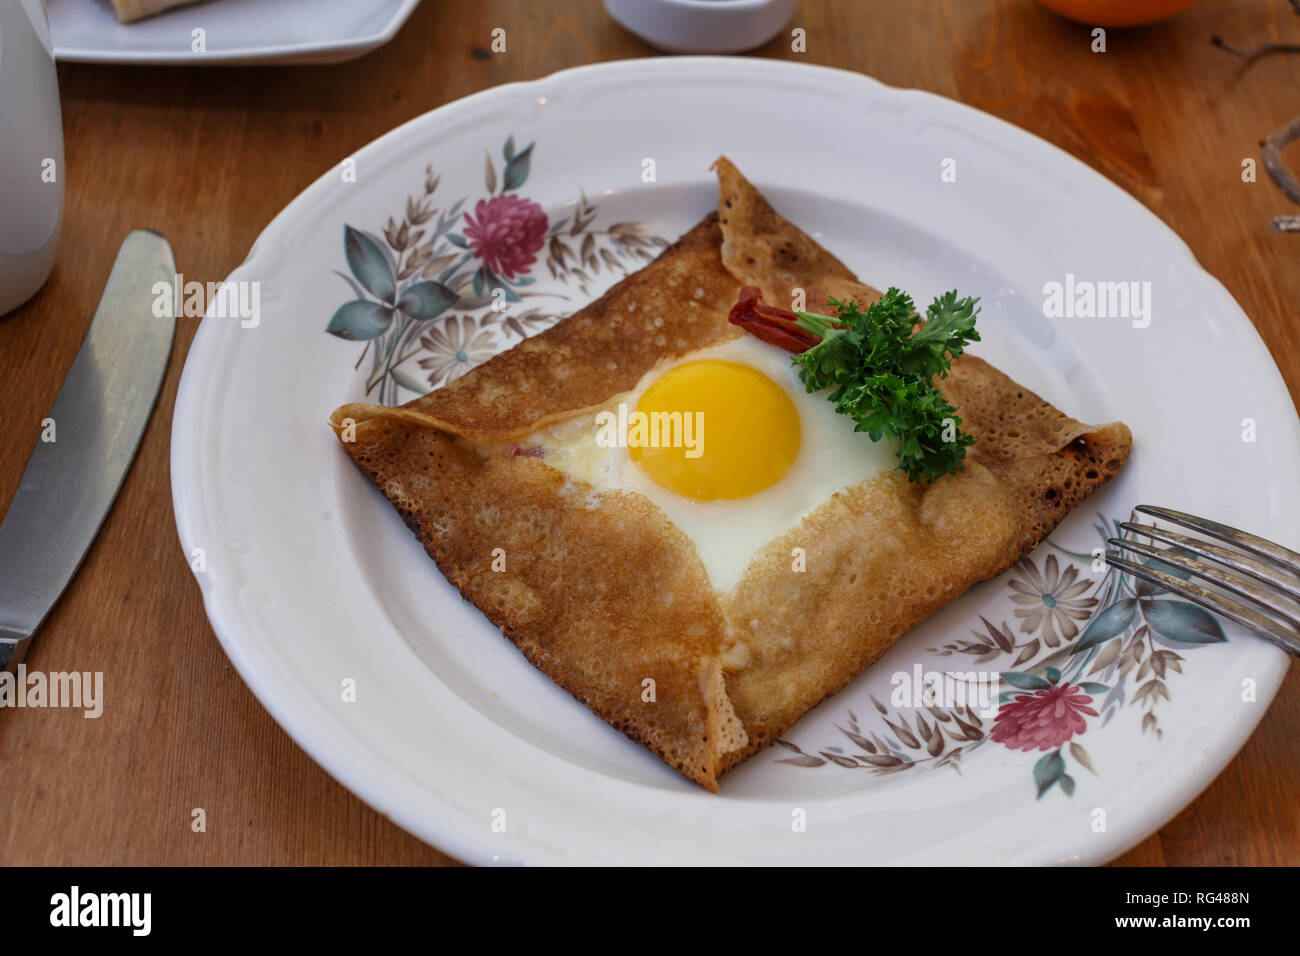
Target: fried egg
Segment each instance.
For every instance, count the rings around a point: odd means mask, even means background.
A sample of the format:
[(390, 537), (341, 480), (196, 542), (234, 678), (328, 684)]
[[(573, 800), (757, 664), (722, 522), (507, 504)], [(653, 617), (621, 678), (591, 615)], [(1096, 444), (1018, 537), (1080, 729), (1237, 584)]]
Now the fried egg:
[(633, 492), (649, 499), (692, 540), (715, 589), (725, 593), (737, 584), (755, 553), (837, 492), (897, 465), (895, 443), (854, 432), (852, 420), (837, 413), (824, 394), (807, 394), (788, 353), (747, 335), (658, 364), (630, 391), (576, 417), (540, 430), (522, 442), (574, 483), (583, 483), (600, 492)]

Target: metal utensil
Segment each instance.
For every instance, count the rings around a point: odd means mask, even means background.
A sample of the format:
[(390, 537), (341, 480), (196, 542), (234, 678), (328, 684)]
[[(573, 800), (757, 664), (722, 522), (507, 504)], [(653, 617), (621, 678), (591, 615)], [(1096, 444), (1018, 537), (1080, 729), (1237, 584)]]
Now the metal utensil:
[(0, 666), (9, 671), (24, 659), (32, 636), (76, 572), (110, 508), (133, 459), (162, 382), (175, 332), (175, 317), (169, 296), (164, 316), (155, 315), (155, 283), (174, 284), (176, 270), (172, 250), (162, 235), (139, 229), (126, 236), (92, 322), (50, 412), (54, 439), (38, 441), (0, 528)]
[[(1200, 538), (1150, 525), (1128, 522), (1119, 525), (1125, 531), (1169, 546), (1165, 549), (1124, 538), (1108, 538), (1108, 544), (1149, 558), (1220, 589), (1216, 591), (1149, 565), (1142, 565), (1107, 551), (1105, 558), (1109, 565), (1181, 596), (1242, 625), (1296, 655), (1300, 655), (1300, 554), (1273, 542), (1208, 519), (1161, 507), (1138, 505), (1134, 511), (1198, 533)], [(1238, 602), (1222, 591), (1242, 599)]]

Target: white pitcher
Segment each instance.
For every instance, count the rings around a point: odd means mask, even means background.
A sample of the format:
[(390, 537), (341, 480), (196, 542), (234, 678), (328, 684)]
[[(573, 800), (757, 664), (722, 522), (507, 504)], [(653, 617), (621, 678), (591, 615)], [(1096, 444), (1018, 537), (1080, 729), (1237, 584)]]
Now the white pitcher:
[(64, 199), (64, 160), (61, 112), (50, 32), (42, 0), (0, 0), (0, 316), (10, 311), (34, 295), (46, 281), (52, 269), (61, 228)]

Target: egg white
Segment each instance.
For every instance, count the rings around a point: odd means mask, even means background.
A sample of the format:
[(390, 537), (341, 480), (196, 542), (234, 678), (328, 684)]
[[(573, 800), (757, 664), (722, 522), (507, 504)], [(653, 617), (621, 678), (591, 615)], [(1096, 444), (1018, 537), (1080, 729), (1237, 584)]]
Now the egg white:
[[(737, 584), (757, 551), (790, 528), (837, 492), (897, 465), (895, 441), (874, 442), (865, 434), (853, 431), (853, 420), (837, 413), (824, 394), (807, 394), (787, 352), (746, 335), (720, 345), (698, 350), (655, 366), (631, 391), (614, 397), (599, 409), (537, 431), (526, 443), (544, 446), (543, 460), (574, 481), (585, 482), (600, 492), (631, 491), (650, 499), (693, 541), (714, 588), (725, 594)], [(713, 359), (747, 365), (763, 373), (790, 396), (798, 413), (802, 432), (798, 456), (783, 477), (764, 490), (740, 499), (700, 501), (684, 497), (651, 481), (624, 447), (603, 447), (596, 441), (600, 411), (616, 411), (621, 402), (634, 409), (643, 392), (668, 370), (683, 363)]]

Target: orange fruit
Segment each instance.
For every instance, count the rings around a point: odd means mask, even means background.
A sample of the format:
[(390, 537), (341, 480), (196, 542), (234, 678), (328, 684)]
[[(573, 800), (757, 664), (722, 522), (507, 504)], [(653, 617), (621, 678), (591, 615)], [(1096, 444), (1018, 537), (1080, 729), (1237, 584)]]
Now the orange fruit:
[(1090, 26), (1121, 27), (1149, 24), (1175, 15), (1191, 7), (1198, 0), (1038, 0), (1042, 5), (1062, 16)]

